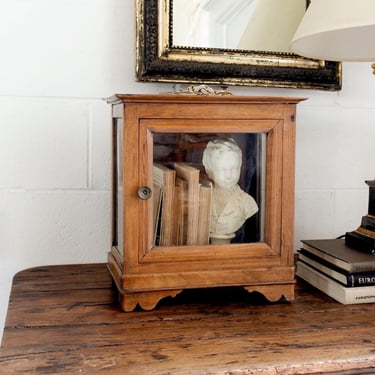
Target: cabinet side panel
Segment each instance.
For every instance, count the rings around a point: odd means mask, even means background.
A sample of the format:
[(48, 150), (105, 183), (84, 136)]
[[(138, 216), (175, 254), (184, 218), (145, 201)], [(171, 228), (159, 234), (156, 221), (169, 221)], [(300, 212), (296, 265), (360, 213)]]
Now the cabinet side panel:
[(282, 264), (292, 266), (294, 263), (293, 251), (294, 235), (294, 223), (295, 181), (295, 115), (296, 109), (295, 105), (285, 105), (284, 125), (283, 134), (283, 153), (282, 180), (281, 184), (282, 194), (282, 210), (281, 225), (282, 247)]

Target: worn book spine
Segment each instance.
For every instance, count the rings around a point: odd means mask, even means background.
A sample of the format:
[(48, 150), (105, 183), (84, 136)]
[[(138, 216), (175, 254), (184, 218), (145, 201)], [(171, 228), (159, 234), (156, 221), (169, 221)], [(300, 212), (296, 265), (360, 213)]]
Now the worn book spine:
[(187, 218), (187, 182), (183, 179), (176, 177), (175, 198), (176, 210), (175, 214), (176, 220), (176, 245), (181, 246), (186, 245), (187, 241), (187, 224), (186, 226)]
[(197, 245), (209, 245), (209, 239), (211, 216), (211, 212), (212, 190), (212, 182), (204, 180), (200, 180), (199, 203), (198, 228), (198, 232)]
[(187, 192), (186, 196), (187, 208), (187, 218), (186, 222), (187, 230), (187, 234), (186, 245), (196, 245), (198, 236), (198, 227), (199, 205), (199, 185), (200, 170), (187, 163), (179, 162), (172, 164), (176, 171), (176, 176), (185, 180), (187, 184)]
[[(174, 200), (175, 178), (176, 174), (175, 170), (169, 168), (156, 162), (153, 166), (153, 182), (154, 186), (159, 186), (161, 190), (161, 203), (160, 208), (161, 212), (160, 223), (160, 246), (168, 246), (175, 245), (174, 241), (175, 221), (173, 216), (174, 214)], [(154, 224), (154, 230), (158, 226)], [(155, 212), (157, 207), (153, 207)]]
[(347, 275), (347, 285), (350, 287), (371, 286), (375, 285), (375, 273), (371, 273), (371, 272), (366, 273), (364, 272), (365, 273), (351, 274)]
[(299, 260), (305, 263), (321, 272), (330, 277), (336, 280), (342, 284), (347, 287), (351, 287), (366, 286), (375, 285), (375, 271), (353, 273), (347, 272), (314, 255), (307, 252), (302, 249), (299, 252)]
[(375, 286), (368, 286), (353, 288), (348, 288), (333, 280), (313, 268), (302, 262), (298, 261), (297, 263), (296, 274), (298, 276), (312, 285), (337, 301), (343, 304), (350, 304), (375, 303)]

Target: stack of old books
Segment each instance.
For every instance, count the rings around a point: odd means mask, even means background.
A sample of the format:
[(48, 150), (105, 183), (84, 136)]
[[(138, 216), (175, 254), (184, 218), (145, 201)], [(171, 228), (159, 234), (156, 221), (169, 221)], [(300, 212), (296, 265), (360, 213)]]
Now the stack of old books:
[(302, 240), (302, 247), (299, 251), (296, 272), (297, 275), (339, 302), (345, 304), (349, 304), (370, 303), (375, 302), (375, 255), (357, 250), (347, 246), (344, 239), (315, 239), (313, 240)]
[(375, 302), (375, 180), (365, 181), (369, 188), (369, 195), (368, 214), (362, 217), (361, 225), (355, 230), (351, 232), (347, 232), (344, 239), (304, 240), (302, 248), (299, 252), (296, 274), (300, 277), (338, 301), (344, 304), (369, 303)]
[(209, 245), (209, 232), (211, 212), (212, 184), (206, 177), (199, 167), (188, 163), (178, 162), (165, 165), (154, 163), (153, 168), (154, 230), (154, 246)]

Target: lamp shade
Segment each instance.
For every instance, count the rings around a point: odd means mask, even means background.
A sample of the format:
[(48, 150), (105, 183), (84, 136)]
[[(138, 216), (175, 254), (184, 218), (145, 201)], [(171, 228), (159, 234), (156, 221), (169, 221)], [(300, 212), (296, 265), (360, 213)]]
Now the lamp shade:
[(335, 61), (370, 61), (375, 62), (375, 0), (311, 0), (311, 3), (306, 12), (292, 40), (290, 47), (292, 52), (305, 57)]

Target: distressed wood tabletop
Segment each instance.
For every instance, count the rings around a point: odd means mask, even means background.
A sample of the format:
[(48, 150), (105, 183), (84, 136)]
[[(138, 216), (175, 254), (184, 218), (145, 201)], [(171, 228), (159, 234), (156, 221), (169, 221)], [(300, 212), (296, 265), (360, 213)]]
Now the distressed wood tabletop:
[(110, 277), (105, 264), (85, 264), (81, 265), (47, 266), (34, 268), (20, 272), (14, 278), (0, 355), (0, 374), (137, 374), (305, 374), (375, 374), (375, 304), (369, 304), (344, 306), (299, 280), (296, 285), (296, 298), (294, 302), (269, 303), (258, 293), (249, 294), (240, 288), (188, 290), (175, 297), (162, 300), (153, 311), (122, 312), (117, 304)]

